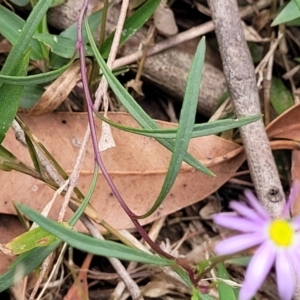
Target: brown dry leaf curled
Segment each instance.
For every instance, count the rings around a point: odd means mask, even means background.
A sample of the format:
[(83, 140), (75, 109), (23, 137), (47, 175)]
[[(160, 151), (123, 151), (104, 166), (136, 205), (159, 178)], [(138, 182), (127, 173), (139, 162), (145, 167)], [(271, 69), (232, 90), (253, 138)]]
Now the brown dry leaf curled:
[(63, 299), (64, 300), (88, 300), (89, 298), (89, 289), (88, 284), (87, 275), (93, 256), (92, 254), (87, 254), (87, 255), (83, 263), (76, 279), (73, 284), (69, 289), (67, 294), (66, 295)]
[(300, 104), (296, 105), (295, 105), (283, 113), (267, 126), (266, 130), (269, 138), (276, 138), (289, 139), (293, 140), (300, 141)]
[(36, 104), (30, 111), (30, 115), (38, 116), (43, 115), (50, 113), (59, 107), (63, 101), (64, 101), (73, 89), (76, 84), (81, 77), (80, 72), (80, 62), (81, 61), (77, 60), (60, 76), (50, 85), (46, 89), (39, 101)]
[[(295, 105), (275, 119), (266, 129), (268, 134), (269, 138), (281, 139), (299, 141), (300, 143), (300, 104)], [(292, 150), (292, 161), (291, 176), (293, 181), (300, 181), (300, 154), (299, 150)], [(292, 215), (295, 216), (300, 213), (300, 195), (298, 195), (292, 206)], [(290, 141), (286, 141), (287, 144)]]
[[(112, 133), (117, 147), (109, 149), (101, 154), (106, 167), (114, 182), (129, 207), (137, 214), (143, 214), (152, 206), (158, 195), (163, 183), (171, 156), (170, 152), (153, 139), (128, 133), (112, 128)], [(209, 136), (192, 139), (188, 151), (199, 160), (205, 162), (217, 176), (211, 177), (196, 171), (184, 163), (175, 184), (162, 205), (151, 217), (140, 221), (143, 225), (164, 215), (169, 214), (203, 199), (215, 191), (231, 177), (244, 160), (244, 156), (239, 145), (214, 136)], [(72, 170), (87, 123), (87, 114), (56, 113), (36, 118), (21, 116), (29, 127), (68, 173)], [(40, 181), (14, 171), (8, 172), (0, 171), (0, 212), (15, 214), (12, 201), (22, 203), (40, 211), (52, 197), (54, 191)], [(132, 223), (118, 203), (101, 173), (91, 202), (103, 219), (118, 229), (132, 227)], [(92, 178), (94, 159), (92, 145), (89, 144), (78, 185), (81, 190), (86, 193)], [(26, 149), (15, 140), (13, 132), (9, 131), (3, 145), (26, 163), (30, 165), (30, 159)], [(130, 126), (139, 127), (130, 115), (123, 113), (109, 113), (108, 118), (115, 122)], [(50, 217), (55, 219), (58, 215), (61, 196), (50, 212)], [(166, 122), (157, 122), (162, 127), (176, 126)], [(96, 120), (97, 132), (101, 132), (101, 122)], [(78, 230), (85, 231), (84, 227), (79, 223)]]

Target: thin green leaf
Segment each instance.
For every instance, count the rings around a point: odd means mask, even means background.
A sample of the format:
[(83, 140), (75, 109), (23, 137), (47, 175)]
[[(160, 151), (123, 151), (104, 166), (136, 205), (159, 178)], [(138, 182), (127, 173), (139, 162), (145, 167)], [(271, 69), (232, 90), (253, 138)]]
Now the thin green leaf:
[(88, 205), (95, 189), (97, 181), (98, 175), (98, 166), (99, 165), (95, 164), (94, 173), (88, 192), (86, 196), (81, 204), (74, 214), (72, 216), (68, 222), (71, 226), (74, 226), (79, 219), (82, 214)]
[(294, 1), (289, 1), (288, 3), (276, 17), (272, 23), (271, 26), (274, 26), (291, 21), (300, 17), (300, 11), (297, 5)]
[[(162, 0), (148, 0), (137, 10), (129, 17), (126, 20), (123, 27), (122, 35), (120, 41), (120, 45), (121, 45), (127, 41), (134, 33), (144, 25), (154, 12), (161, 1)], [(114, 32), (107, 37), (102, 45), (100, 50), (101, 54), (104, 58), (107, 58), (109, 54), (114, 36)]]
[[(0, 102), (0, 142), (1, 144), (17, 112), (18, 107), (23, 93), (23, 86), (15, 86), (7, 84), (3, 84), (0, 88), (1, 101)], [(30, 53), (29, 51), (24, 54), (23, 58), (18, 62), (12, 70), (11, 73), (17, 75), (26, 75), (29, 62)]]
[(296, 4), (299, 10), (300, 13), (300, 0), (293, 0)]
[(45, 90), (42, 86), (38, 85), (26, 85), (28, 86), (24, 86), (23, 93), (19, 106), (19, 107), (24, 108), (30, 109), (31, 108), (36, 104), (41, 97), (45, 91)]
[(66, 0), (52, 0), (52, 4), (51, 7), (59, 6), (60, 5), (66, 2)]
[[(0, 6), (0, 32), (12, 45), (16, 45), (21, 30), (25, 23), (25, 21), (14, 13), (8, 9), (1, 5)], [(30, 43), (31, 51), (31, 56), (30, 56), (32, 60), (42, 60), (43, 58), (41, 51), (40, 43), (38, 41), (30, 39)]]
[[(151, 119), (127, 91), (108, 68), (105, 63), (98, 51), (97, 48), (87, 24), (86, 25), (89, 40), (96, 59), (104, 74), (111, 88), (119, 100), (132, 116), (143, 128), (148, 129), (157, 129), (159, 128), (155, 122)], [(214, 174), (190, 154), (186, 153), (184, 160), (190, 165), (195, 168), (199, 171), (204, 173), (208, 175), (214, 176)], [(156, 140), (171, 151), (173, 151), (174, 145), (174, 141), (170, 140), (160, 139)]]
[(210, 296), (206, 294), (202, 294), (198, 289), (198, 299), (203, 300), (212, 300), (215, 299)]
[[(87, 17), (88, 24), (91, 31), (94, 32), (98, 29), (102, 19), (102, 10), (100, 10), (96, 12)], [(59, 34), (62, 37), (68, 38), (75, 41), (77, 40), (77, 22), (76, 22)], [(87, 36), (87, 34), (85, 26), (83, 26), (83, 30), (82, 35), (84, 43), (85, 43), (88, 41)]]
[(252, 258), (252, 256), (243, 256), (241, 257), (234, 257), (226, 260), (226, 263), (231, 264), (237, 265), (245, 267), (247, 267), (249, 263)]
[(29, 153), (34, 166), (35, 170), (42, 175), (43, 173), (43, 168), (38, 157), (38, 155), (34, 146), (30, 138), (26, 135), (25, 134), (25, 138)]
[(20, 76), (2, 75), (0, 72), (0, 82), (9, 84), (14, 85), (29, 85), (46, 83), (55, 79), (61, 75), (71, 64), (72, 64), (73, 60), (66, 65), (56, 70), (34, 75), (24, 76)]
[(293, 97), (291, 93), (285, 86), (281, 80), (273, 76), (272, 80), (270, 92), (270, 101), (275, 110), (279, 115), (294, 105)]
[(29, 4), (29, 0), (9, 0), (16, 5), (21, 7), (25, 6)]
[(140, 218), (145, 218), (152, 214), (162, 203), (174, 184), (175, 181), (181, 168), (182, 163), (187, 152), (188, 147), (192, 134), (195, 121), (196, 112), (198, 101), (200, 86), (205, 55), (205, 37), (203, 37), (200, 42), (197, 48), (188, 77), (185, 95), (181, 111), (174, 148), (168, 170), (160, 193), (154, 204), (147, 213), (143, 214)]
[[(57, 241), (57, 239), (53, 234), (49, 235), (48, 231), (44, 231), (45, 235), (40, 235), (40, 240), (44, 238), (44, 237), (49, 238), (48, 242), (50, 241), (55, 243), (48, 245), (39, 245), (39, 248), (35, 248), (19, 256), (16, 261), (12, 264), (7, 272), (0, 277), (0, 292), (9, 288), (14, 282), (16, 278), (22, 278), (27, 275), (39, 266), (44, 259), (53, 251), (58, 247), (61, 241)], [(76, 222), (88, 204), (91, 197), (96, 184), (97, 177), (98, 173), (98, 168), (96, 167), (92, 182), (86, 197), (80, 206), (77, 210), (72, 216), (68, 222), (69, 225), (74, 226)], [(14, 156), (0, 145), (0, 150), (4, 157), (10, 158)], [(38, 232), (42, 232), (40, 226)], [(25, 245), (28, 249), (31, 247)]]
[(5, 245), (5, 248), (10, 251), (11, 251), (12, 255), (18, 255), (29, 251), (35, 248), (48, 246), (58, 241), (58, 238), (48, 232), (40, 227), (37, 227), (33, 229), (26, 232), (15, 238), (11, 241)]
[[(62, 57), (67, 58), (72, 58), (74, 55), (76, 51), (76, 41), (68, 38), (57, 35), (42, 33), (37, 33), (32, 37), (35, 39), (46, 45), (46, 46), (50, 48), (51, 52), (52, 52)], [(90, 48), (90, 47), (85, 45), (85, 51), (86, 55), (91, 56), (93, 55), (93, 53)]]
[(52, 0), (42, 0), (44, 1), (39, 1), (33, 9), (23, 27), (18, 37), (16, 44), (12, 48), (2, 68), (1, 73), (3, 75), (9, 75), (15, 64), (20, 59), (23, 54), (27, 49), (33, 36), (43, 17), (52, 3)]
[[(219, 297), (220, 300), (236, 300), (236, 297), (234, 292), (233, 287), (230, 286), (223, 281), (220, 280), (218, 283), (218, 287)], [(218, 277), (222, 279), (229, 280), (230, 280), (229, 276), (225, 267), (223, 263), (219, 263), (217, 267), (218, 269)]]
[(285, 25), (288, 26), (300, 26), (300, 17), (298, 18), (293, 20), (286, 23)]
[[(204, 136), (211, 135), (223, 132), (231, 129), (238, 128), (261, 119), (261, 115), (252, 116), (244, 117), (237, 119), (233, 119), (217, 120), (213, 122), (206, 123), (200, 124), (195, 124), (193, 130), (192, 134), (192, 138)], [(177, 132), (177, 127), (165, 129), (161, 128), (152, 130), (142, 129), (121, 125), (110, 120), (106, 118), (99, 113), (95, 111), (96, 116), (105, 122), (114, 127), (124, 131), (132, 133), (149, 137), (165, 139), (175, 139)]]
[(97, 255), (108, 257), (113, 257), (124, 260), (157, 265), (166, 266), (171, 266), (175, 264), (175, 261), (164, 258), (154, 255), (149, 254), (137, 249), (133, 249), (121, 244), (115, 242), (104, 240), (97, 239), (71, 230), (52, 221), (42, 216), (38, 213), (31, 209), (27, 207), (22, 205), (18, 205), (19, 209), (28, 216), (41, 227), (48, 231), (57, 237), (71, 246), (80, 250)]
[(25, 276), (27, 275), (39, 266), (44, 259), (50, 255), (59, 245), (61, 241), (58, 241), (51, 245), (46, 247), (40, 248), (36, 248), (17, 257), (17, 258), (10, 267), (7, 272), (0, 276), (0, 293), (6, 290), (15, 283), (17, 279), (21, 280)]

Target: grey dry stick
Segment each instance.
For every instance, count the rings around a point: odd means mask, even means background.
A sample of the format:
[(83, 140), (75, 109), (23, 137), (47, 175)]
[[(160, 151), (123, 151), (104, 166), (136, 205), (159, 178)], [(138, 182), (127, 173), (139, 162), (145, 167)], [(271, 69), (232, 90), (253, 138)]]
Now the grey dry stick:
[[(243, 32), (236, 0), (208, 0), (209, 4), (222, 59), (223, 67), (234, 109), (237, 117), (261, 114), (259, 98), (253, 63), (251, 57)], [(285, 198), (276, 166), (262, 120), (245, 126), (240, 129), (250, 171), (257, 195), (262, 204), (267, 210), (272, 217), (276, 217), (281, 213), (284, 203)]]

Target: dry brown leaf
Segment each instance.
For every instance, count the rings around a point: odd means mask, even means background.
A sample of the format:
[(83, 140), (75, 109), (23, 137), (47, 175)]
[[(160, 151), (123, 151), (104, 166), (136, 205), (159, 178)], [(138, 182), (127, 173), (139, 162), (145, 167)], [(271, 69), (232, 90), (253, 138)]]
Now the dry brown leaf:
[(50, 113), (59, 107), (59, 106), (64, 101), (73, 89), (76, 84), (81, 77), (80, 72), (80, 62), (81, 61), (77, 60), (60, 76), (50, 85), (46, 89), (39, 101), (36, 104), (30, 111), (29, 114), (36, 116), (44, 115)]
[[(292, 151), (292, 161), (291, 176), (293, 181), (300, 181), (300, 161), (299, 142), (287, 141), (288, 140), (300, 141), (300, 104), (295, 105), (275, 119), (274, 121), (267, 126), (266, 130), (269, 138), (284, 139), (286, 141), (274, 141), (272, 142), (286, 143), (286, 149), (297, 149)], [(292, 215), (294, 216), (300, 213), (300, 195), (298, 195), (292, 206)], [(288, 148), (289, 143), (292, 147)]]
[(91, 263), (93, 256), (92, 254), (87, 254), (87, 255), (83, 263), (80, 271), (75, 281), (71, 287), (68, 291), (67, 295), (64, 298), (64, 300), (85, 300), (89, 299), (89, 291), (87, 279), (87, 273)]
[(7, 53), (11, 50), (12, 46), (11, 45), (6, 39), (2, 39), (0, 42), (0, 53)]
[(266, 130), (269, 138), (278, 138), (295, 140), (300, 141), (300, 104), (299, 104), (292, 107), (278, 117), (272, 122), (267, 126)]
[[(116, 148), (109, 149), (102, 154), (103, 161), (115, 184), (129, 207), (137, 214), (143, 214), (152, 206), (159, 193), (163, 183), (171, 156), (170, 152), (153, 139), (128, 133), (112, 128), (112, 133), (116, 143)], [(189, 145), (189, 152), (197, 158), (210, 166), (216, 177), (211, 177), (196, 171), (184, 163), (175, 184), (162, 205), (151, 217), (140, 221), (143, 225), (163, 216), (179, 210), (203, 199), (215, 191), (231, 177), (244, 160), (244, 156), (239, 145), (214, 136), (194, 138)], [(21, 116), (29, 127), (68, 173), (72, 170), (87, 123), (87, 114), (56, 113), (36, 118)], [(40, 181), (14, 171), (8, 172), (0, 171), (0, 212), (11, 214), (16, 214), (11, 201), (20, 202), (40, 211), (52, 197), (53, 190)], [(103, 218), (114, 227), (119, 229), (132, 227), (132, 223), (122, 209), (113, 195), (108, 185), (100, 172), (97, 185), (92, 200), (92, 204)], [(91, 182), (94, 159), (92, 145), (89, 144), (78, 185), (81, 190), (86, 193)], [(30, 159), (26, 149), (15, 140), (13, 132), (9, 131), (3, 144), (20, 159), (30, 165)], [(130, 126), (138, 127), (137, 123), (126, 113), (109, 113), (108, 118), (115, 122)], [(58, 217), (60, 198), (50, 213), (50, 217), (54, 218)], [(158, 122), (159, 126), (166, 127), (175, 126), (175, 124), (164, 122)], [(101, 121), (97, 122), (97, 131), (101, 132)], [(86, 231), (82, 224), (78, 224), (78, 230)]]
[(252, 25), (255, 30), (259, 32), (264, 28), (265, 28), (270, 21), (270, 10), (265, 9), (258, 12), (258, 14), (253, 17), (252, 21)]
[[(16, 216), (7, 215), (3, 214), (0, 214), (0, 244), (5, 244), (10, 241), (14, 238), (20, 235), (25, 232), (25, 230)], [(0, 253), (0, 275), (6, 272), (9, 265), (13, 262), (16, 257), (12, 256), (5, 255), (1, 250)]]

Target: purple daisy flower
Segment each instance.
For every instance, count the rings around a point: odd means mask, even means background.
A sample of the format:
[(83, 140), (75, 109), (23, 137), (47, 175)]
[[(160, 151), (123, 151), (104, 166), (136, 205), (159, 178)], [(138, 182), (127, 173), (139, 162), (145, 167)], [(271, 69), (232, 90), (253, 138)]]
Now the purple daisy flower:
[(281, 300), (291, 300), (294, 292), (294, 269), (300, 279), (300, 216), (293, 219), (288, 219), (289, 209), (299, 190), (299, 184), (295, 184), (280, 217), (272, 219), (255, 196), (250, 190), (246, 190), (245, 193), (248, 205), (235, 201), (231, 201), (230, 206), (237, 214), (236, 215), (224, 213), (216, 214), (213, 219), (215, 223), (221, 226), (241, 232), (240, 234), (228, 238), (217, 244), (215, 250), (218, 255), (228, 255), (243, 251), (253, 247), (258, 247), (250, 262), (247, 269), (244, 282), (239, 295), (239, 300), (248, 300), (252, 298), (260, 287), (274, 264), (275, 264), (278, 292)]

